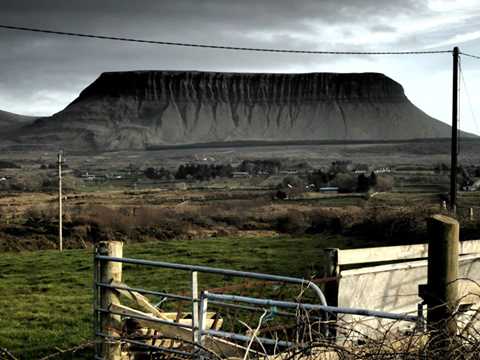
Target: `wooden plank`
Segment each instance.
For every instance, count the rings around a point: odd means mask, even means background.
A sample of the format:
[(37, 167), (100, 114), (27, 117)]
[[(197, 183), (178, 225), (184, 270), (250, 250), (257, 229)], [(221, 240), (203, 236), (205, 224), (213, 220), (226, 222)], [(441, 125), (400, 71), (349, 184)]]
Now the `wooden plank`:
[[(159, 323), (158, 320), (166, 320), (163, 318), (159, 318), (150, 314), (119, 304), (112, 304), (110, 310), (128, 317), (133, 317), (140, 327), (144, 328), (153, 329), (158, 331), (164, 336), (169, 338), (176, 339), (191, 341), (191, 332), (189, 329), (177, 327), (172, 325)], [(136, 316), (140, 316), (146, 319), (135, 319)]]
[(113, 282), (112, 285), (118, 288), (113, 289), (120, 294), (120, 295), (130, 300), (135, 302), (141, 309), (150, 313), (163, 320), (171, 320), (166, 318), (163, 313), (150, 303), (149, 299), (143, 295), (137, 292), (123, 289), (119, 289), (118, 287), (127, 287), (124, 283), (118, 282)]
[[(116, 286), (115, 290), (122, 296), (136, 303), (140, 309), (155, 316), (156, 317), (163, 320), (171, 321), (189, 325), (192, 323), (191, 319), (186, 319), (185, 316), (191, 316), (191, 313), (183, 313), (183, 317), (178, 318), (179, 312), (168, 312), (170, 313), (163, 312), (158, 309), (152, 304), (150, 302), (148, 298), (137, 292), (123, 289), (119, 289), (118, 287), (127, 287), (124, 283), (114, 282), (113, 281), (112, 285)], [(210, 329), (214, 322), (213, 318), (216, 316), (216, 312), (207, 312), (206, 316), (207, 318), (207, 325)], [(223, 319), (220, 319), (216, 325), (216, 329), (219, 330), (223, 323)]]
[[(113, 312), (117, 312), (122, 315), (125, 316), (130, 316), (134, 318), (138, 316), (144, 317), (153, 321), (157, 321), (159, 320), (171, 322), (173, 325), (173, 321), (169, 320), (167, 320), (164, 318), (160, 318), (155, 316), (150, 313), (148, 313), (120, 304), (112, 304), (109, 309), (109, 310)], [(163, 325), (166, 326), (170, 327), (171, 326), (167, 324)]]
[[(358, 264), (393, 261), (428, 258), (428, 244), (419, 244), (417, 245), (392, 246), (341, 250), (338, 251), (338, 265), (340, 266)], [(480, 253), (480, 240), (472, 240), (468, 241), (460, 242), (460, 255)]]
[[(178, 318), (177, 314), (179, 314), (176, 312), (162, 312), (162, 315), (168, 319), (173, 321), (175, 322), (179, 322), (183, 324), (187, 324), (185, 323), (191, 324), (191, 318), (187, 317), (191, 317), (191, 313), (187, 312), (186, 313), (182, 313), (182, 317)], [(216, 312), (206, 312), (206, 314), (207, 324), (211, 323), (213, 325), (214, 321), (217, 314)], [(223, 323), (223, 319), (219, 318), (217, 322), (215, 329), (219, 331)], [(211, 326), (207, 327), (211, 329)]]
[[(125, 316), (133, 316), (131, 317), (140, 316), (147, 319), (136, 319), (140, 326), (152, 329), (157, 330), (163, 335), (170, 338), (184, 340), (191, 344), (192, 337), (192, 333), (191, 329), (184, 328), (172, 325), (160, 323), (156, 321), (165, 319), (160, 319), (150, 314), (119, 304), (112, 304), (109, 310), (120, 313)], [(246, 349), (241, 346), (222, 339), (207, 336), (205, 339), (204, 346), (210, 350), (223, 357), (242, 357), (245, 353)]]

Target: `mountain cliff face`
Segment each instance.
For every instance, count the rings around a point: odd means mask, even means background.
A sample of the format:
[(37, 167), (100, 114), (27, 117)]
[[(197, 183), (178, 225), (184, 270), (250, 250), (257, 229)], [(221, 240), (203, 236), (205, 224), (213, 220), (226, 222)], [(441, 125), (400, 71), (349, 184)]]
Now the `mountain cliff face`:
[(282, 74), (224, 73), (181, 71), (134, 71), (104, 73), (94, 82), (81, 92), (80, 96), (63, 110), (51, 117), (39, 119), (31, 126), (27, 128), (23, 138), (40, 143), (59, 141), (70, 147), (80, 147), (89, 146), (105, 150), (124, 149), (143, 149), (149, 146), (209, 142), (220, 142), (252, 140), (272, 141), (291, 140), (395, 140), (421, 138), (449, 137), (450, 130), (448, 126), (428, 116), (412, 104), (405, 96), (402, 86), (386, 76), (376, 73), (343, 74), (329, 73)]

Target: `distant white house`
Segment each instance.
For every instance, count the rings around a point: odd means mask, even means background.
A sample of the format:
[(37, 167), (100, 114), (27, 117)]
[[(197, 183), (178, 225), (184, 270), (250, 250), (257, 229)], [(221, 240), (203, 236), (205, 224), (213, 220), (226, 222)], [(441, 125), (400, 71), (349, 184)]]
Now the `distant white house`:
[(250, 174), (248, 172), (236, 171), (232, 173), (232, 176), (235, 178), (245, 178), (250, 176)]
[(319, 192), (328, 193), (338, 193), (339, 188), (338, 187), (334, 187), (330, 186), (328, 187), (323, 187), (319, 188)]
[(294, 175), (298, 174), (298, 170), (283, 170), (278, 173), (281, 175)]
[(86, 181), (92, 181), (96, 180), (96, 175), (91, 174), (87, 172), (86, 173), (81, 175), (81, 179), (82, 178)]
[(383, 168), (375, 169), (374, 172), (376, 174), (386, 173), (390, 173), (391, 171), (391, 169), (387, 167), (385, 167)]

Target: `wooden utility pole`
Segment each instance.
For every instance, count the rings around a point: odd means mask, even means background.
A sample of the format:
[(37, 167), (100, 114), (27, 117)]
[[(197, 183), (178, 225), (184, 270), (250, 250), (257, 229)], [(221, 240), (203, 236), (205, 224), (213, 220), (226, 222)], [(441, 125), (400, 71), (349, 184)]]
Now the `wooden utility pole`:
[(447, 349), (449, 341), (456, 333), (457, 328), (454, 316), (458, 299), (458, 287), (457, 283), (459, 267), (459, 225), (458, 221), (450, 217), (443, 215), (435, 215), (427, 220), (428, 240), (428, 277), (426, 302), (428, 306), (427, 320), (429, 328), (438, 334), (435, 338), (435, 342), (432, 346), (443, 349)]
[(452, 95), (452, 124), (451, 147), (451, 152), (450, 197), (450, 209), (453, 214), (457, 213), (456, 212), (457, 198), (457, 166), (458, 144), (458, 127), (457, 129), (458, 121), (458, 81), (459, 59), (459, 52), (460, 52), (458, 47), (454, 47), (453, 52), (453, 72)]
[(62, 252), (63, 250), (63, 218), (62, 187), (62, 152), (61, 150), (58, 154), (58, 162), (57, 160), (58, 166), (58, 207), (59, 215), (58, 213), (59, 221), (59, 251)]

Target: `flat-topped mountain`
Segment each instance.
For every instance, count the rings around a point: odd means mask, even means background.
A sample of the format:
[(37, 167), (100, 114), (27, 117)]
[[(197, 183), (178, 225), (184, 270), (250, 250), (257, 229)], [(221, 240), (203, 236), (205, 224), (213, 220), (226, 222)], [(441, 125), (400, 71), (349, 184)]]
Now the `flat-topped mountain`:
[(187, 71), (133, 71), (103, 73), (63, 110), (50, 117), (38, 119), (35, 123), (25, 128), (19, 140), (31, 143), (61, 143), (68, 147), (110, 150), (123, 149), (144, 149), (150, 146), (214, 142), (248, 141), (329, 140), (402, 140), (406, 139), (450, 137), (450, 127), (428, 116), (409, 101), (400, 84), (382, 74), (376, 73), (316, 73), (294, 74), (228, 73)]

